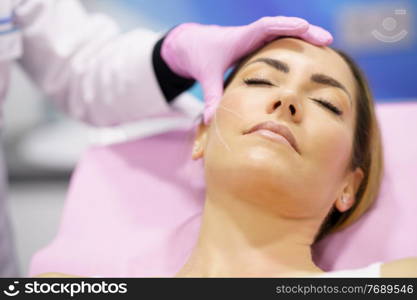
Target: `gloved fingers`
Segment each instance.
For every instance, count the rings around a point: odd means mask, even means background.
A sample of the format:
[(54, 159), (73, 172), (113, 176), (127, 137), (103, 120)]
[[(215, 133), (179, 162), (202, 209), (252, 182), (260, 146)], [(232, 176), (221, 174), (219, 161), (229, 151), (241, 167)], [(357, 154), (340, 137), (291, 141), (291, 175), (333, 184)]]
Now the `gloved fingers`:
[(223, 93), (223, 72), (215, 72), (217, 73), (212, 73), (208, 76), (202, 79), (201, 78), (201, 83), (204, 95), (205, 104), (204, 111), (204, 123), (207, 125), (211, 120), (217, 108), (217, 107), (221, 100)]
[(218, 100), (213, 100), (215, 101), (210, 102), (210, 104), (206, 104), (204, 110), (203, 116), (204, 122), (204, 124), (208, 125), (211, 121), (213, 118), (217, 108), (217, 104)]
[(326, 46), (332, 43), (333, 42), (333, 38), (331, 34), (326, 30), (318, 26), (310, 24), (309, 28), (308, 29), (305, 33), (301, 34), (300, 37), (310, 43), (320, 46)]
[(322, 46), (329, 45), (333, 40), (332, 35), (326, 30), (318, 26), (310, 24), (305, 19), (294, 17), (290, 17), (279, 16), (275, 17), (264, 17), (251, 24), (252, 30), (257, 31), (257, 36), (265, 42), (267, 42), (279, 36), (293, 36), (301, 38), (312, 44)]
[(274, 17), (264, 17), (255, 22), (250, 24), (249, 26), (252, 30), (251, 34), (256, 34), (261, 40), (270, 39), (283, 35), (299, 35), (306, 32), (309, 27), (309, 23), (305, 20), (301, 18), (293, 17), (278, 16)]
[(301, 18), (295, 17), (277, 16), (272, 17), (264, 17), (255, 22), (250, 25), (262, 28), (267, 31), (270, 29), (287, 31), (296, 30), (307, 31), (309, 23), (305, 20)]
[(295, 17), (290, 17), (278, 16), (276, 17), (264, 17), (255, 22), (249, 24), (240, 39), (246, 41), (243, 47), (236, 51), (236, 54), (244, 55), (276, 38), (280, 36), (299, 36), (306, 32), (309, 28), (309, 23), (303, 19)]

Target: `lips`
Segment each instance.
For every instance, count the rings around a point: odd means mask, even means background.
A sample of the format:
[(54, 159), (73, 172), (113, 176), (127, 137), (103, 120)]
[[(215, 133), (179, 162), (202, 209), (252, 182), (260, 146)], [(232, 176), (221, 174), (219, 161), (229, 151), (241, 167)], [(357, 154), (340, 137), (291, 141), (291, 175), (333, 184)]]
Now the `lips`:
[(271, 121), (268, 121), (257, 124), (245, 132), (244, 134), (249, 134), (256, 131), (261, 130), (268, 130), (285, 138), (295, 151), (299, 153), (299, 149), (296, 140), (294, 136), (289, 129), (285, 126), (281, 124)]

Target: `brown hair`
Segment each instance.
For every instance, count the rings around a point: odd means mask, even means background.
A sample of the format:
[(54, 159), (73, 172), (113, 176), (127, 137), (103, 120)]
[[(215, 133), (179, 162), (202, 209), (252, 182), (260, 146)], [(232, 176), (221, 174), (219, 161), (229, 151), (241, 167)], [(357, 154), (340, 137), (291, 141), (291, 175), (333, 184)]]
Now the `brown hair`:
[[(351, 157), (350, 168), (352, 171), (358, 167), (362, 169), (364, 177), (355, 195), (356, 200), (353, 206), (348, 210), (342, 213), (333, 207), (329, 212), (323, 222), (315, 237), (314, 244), (325, 236), (331, 233), (344, 229), (353, 223), (369, 209), (378, 195), (383, 171), (383, 155), (380, 131), (375, 112), (374, 101), (366, 79), (363, 73), (357, 64), (345, 53), (336, 49), (332, 49), (342, 57), (349, 67), (355, 80), (357, 93), (356, 106), (356, 116), (354, 138)], [(249, 55), (238, 62), (223, 84), (225, 88), (228, 86), (240, 69), (257, 51)]]
[(383, 173), (383, 151), (380, 130), (376, 116), (374, 101), (368, 83), (364, 74), (358, 65), (345, 53), (340, 50), (333, 49), (342, 57), (349, 67), (355, 80), (357, 93), (356, 106), (356, 117), (354, 139), (350, 166), (352, 171), (358, 167), (362, 169), (364, 173), (364, 177), (355, 195), (356, 200), (354, 204), (348, 211), (342, 213), (333, 207), (323, 222), (319, 231), (315, 238), (315, 242), (320, 241), (325, 235), (344, 229), (359, 219), (371, 206), (378, 195)]

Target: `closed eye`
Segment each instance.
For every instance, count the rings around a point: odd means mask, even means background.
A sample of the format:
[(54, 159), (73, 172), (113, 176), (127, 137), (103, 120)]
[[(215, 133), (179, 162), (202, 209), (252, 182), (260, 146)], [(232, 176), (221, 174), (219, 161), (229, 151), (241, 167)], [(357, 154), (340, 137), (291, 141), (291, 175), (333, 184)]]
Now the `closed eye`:
[(246, 78), (243, 80), (246, 85), (259, 85), (274, 86), (274, 84), (272, 84), (272, 82), (266, 79), (258, 78)]
[(324, 107), (328, 109), (337, 115), (342, 115), (343, 113), (340, 109), (328, 101), (323, 99), (309, 98), (312, 100), (313, 100), (318, 103)]

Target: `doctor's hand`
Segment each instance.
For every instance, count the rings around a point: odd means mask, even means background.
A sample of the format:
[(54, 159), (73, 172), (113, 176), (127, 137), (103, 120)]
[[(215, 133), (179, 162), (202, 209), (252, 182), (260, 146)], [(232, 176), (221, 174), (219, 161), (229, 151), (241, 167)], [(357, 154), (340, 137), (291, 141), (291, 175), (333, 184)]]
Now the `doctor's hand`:
[(241, 58), (275, 38), (281, 36), (294, 36), (316, 45), (323, 46), (330, 44), (333, 39), (329, 32), (317, 26), (312, 25), (302, 18), (277, 16), (278, 17), (264, 17), (248, 25), (242, 26), (225, 27), (214, 25), (203, 25), (195, 23), (184, 23), (173, 29), (166, 37), (162, 45), (161, 52), (162, 57), (172, 71), (183, 77), (198, 80), (202, 86), (205, 100), (204, 117), (204, 123), (209, 123), (222, 96), (223, 90), (223, 78), (225, 71)]

